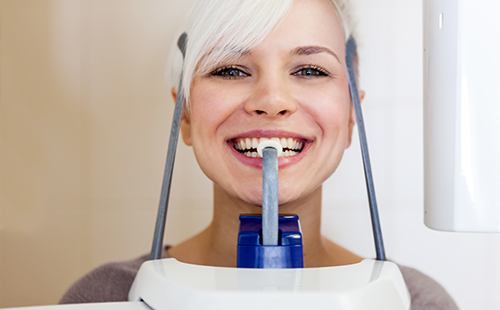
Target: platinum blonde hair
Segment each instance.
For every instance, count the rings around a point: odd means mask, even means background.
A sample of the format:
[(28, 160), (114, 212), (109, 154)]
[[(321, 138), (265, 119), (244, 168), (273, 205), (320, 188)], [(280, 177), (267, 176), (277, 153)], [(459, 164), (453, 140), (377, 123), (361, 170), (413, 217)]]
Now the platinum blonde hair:
[[(219, 64), (240, 55), (258, 45), (271, 32), (287, 13), (295, 0), (198, 0), (191, 11), (189, 23), (185, 29), (188, 39), (185, 58), (183, 62), (181, 53), (175, 43), (172, 47), (169, 63), (170, 69), (170, 81), (171, 87), (177, 88), (183, 70), (182, 90), (178, 90), (184, 97), (187, 110), (189, 106), (191, 82), (196, 74), (205, 74)], [(347, 0), (330, 0), (334, 6), (343, 24), (346, 41), (352, 33), (352, 22)]]

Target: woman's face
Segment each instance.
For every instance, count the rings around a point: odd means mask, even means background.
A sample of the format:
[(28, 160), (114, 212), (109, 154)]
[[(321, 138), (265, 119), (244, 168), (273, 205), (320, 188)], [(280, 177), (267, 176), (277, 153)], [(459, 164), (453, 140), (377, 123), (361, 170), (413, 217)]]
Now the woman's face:
[(345, 64), (345, 49), (343, 28), (333, 6), (329, 0), (296, 0), (287, 15), (263, 42), (240, 57), (227, 63), (217, 65), (207, 75), (195, 75), (191, 89), (190, 114), (183, 119), (183, 138), (186, 143), (192, 145), (199, 164), (206, 175), (230, 195), (252, 204), (261, 205), (262, 182), (261, 159), (256, 156), (255, 146), (262, 138), (278, 138), (287, 152), (279, 160), (279, 201), (281, 205), (294, 201), (313, 192), (334, 172), (340, 161), (343, 153), (350, 143), (353, 121)]

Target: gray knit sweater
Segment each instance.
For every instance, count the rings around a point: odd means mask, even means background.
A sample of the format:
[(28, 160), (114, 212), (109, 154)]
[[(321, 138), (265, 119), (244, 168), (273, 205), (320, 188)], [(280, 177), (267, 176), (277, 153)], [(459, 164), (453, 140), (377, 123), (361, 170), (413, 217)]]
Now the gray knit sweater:
[[(144, 256), (130, 261), (110, 263), (100, 266), (84, 276), (74, 284), (70, 288), (61, 299), (60, 303), (78, 303), (101, 302), (124, 301), (128, 300), (128, 293), (138, 270), (142, 263), (146, 261), (147, 256)], [(401, 271), (411, 296), (411, 310), (454, 310), (458, 308), (455, 302), (442, 286), (428, 276), (412, 268), (400, 266)]]

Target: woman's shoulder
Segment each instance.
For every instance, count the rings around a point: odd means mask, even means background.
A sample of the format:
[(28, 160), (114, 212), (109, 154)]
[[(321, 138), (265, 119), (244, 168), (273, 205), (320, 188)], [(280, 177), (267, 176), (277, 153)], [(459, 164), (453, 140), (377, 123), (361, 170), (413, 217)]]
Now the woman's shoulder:
[(443, 310), (453, 310), (458, 309), (458, 307), (453, 299), (449, 294), (438, 282), (427, 275), (413, 268), (399, 265), (402, 274), (405, 281), (411, 297), (411, 310), (418, 310), (422, 309), (431, 310), (436, 309)]
[(128, 300), (128, 293), (135, 277), (142, 263), (146, 260), (147, 256), (142, 256), (132, 260), (117, 262), (113, 262), (102, 265), (93, 270), (85, 275), (72, 285), (64, 295), (60, 301), (61, 304), (78, 303), (103, 302), (124, 301)]

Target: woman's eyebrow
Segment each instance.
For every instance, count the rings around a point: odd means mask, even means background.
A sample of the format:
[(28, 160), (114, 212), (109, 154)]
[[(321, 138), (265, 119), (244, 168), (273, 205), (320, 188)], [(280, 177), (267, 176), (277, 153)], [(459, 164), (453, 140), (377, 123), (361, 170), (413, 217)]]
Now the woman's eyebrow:
[(291, 52), (292, 55), (309, 55), (323, 53), (327, 53), (335, 57), (338, 62), (341, 63), (340, 59), (336, 53), (330, 49), (322, 46), (302, 46), (294, 49)]

